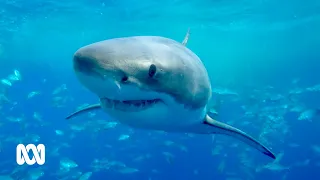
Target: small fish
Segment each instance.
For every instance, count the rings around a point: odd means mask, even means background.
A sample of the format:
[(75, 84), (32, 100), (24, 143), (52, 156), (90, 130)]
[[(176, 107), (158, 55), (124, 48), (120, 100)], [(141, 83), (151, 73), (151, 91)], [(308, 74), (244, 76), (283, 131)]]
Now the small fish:
[(3, 85), (12, 86), (12, 84), (9, 80), (5, 79), (2, 79), (1, 82)]

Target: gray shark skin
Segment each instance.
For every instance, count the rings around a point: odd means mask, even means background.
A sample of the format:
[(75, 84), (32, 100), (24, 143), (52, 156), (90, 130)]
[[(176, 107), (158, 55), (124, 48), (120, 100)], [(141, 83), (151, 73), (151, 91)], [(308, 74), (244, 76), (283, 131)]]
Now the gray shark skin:
[(210, 82), (207, 71), (198, 56), (186, 47), (189, 37), (189, 30), (182, 43), (164, 37), (156, 36), (137, 36), (111, 39), (94, 43), (83, 47), (76, 51), (73, 58), (73, 64), (75, 73), (80, 83), (99, 98), (100, 103), (81, 109), (68, 116), (67, 120), (82, 113), (98, 109), (102, 109), (106, 113), (119, 122), (135, 128), (158, 130), (173, 132), (203, 134), (222, 134), (230, 136), (242, 141), (266, 155), (274, 159), (277, 157), (266, 147), (243, 131), (214, 119), (208, 115), (209, 110), (208, 103), (211, 98), (212, 91)]

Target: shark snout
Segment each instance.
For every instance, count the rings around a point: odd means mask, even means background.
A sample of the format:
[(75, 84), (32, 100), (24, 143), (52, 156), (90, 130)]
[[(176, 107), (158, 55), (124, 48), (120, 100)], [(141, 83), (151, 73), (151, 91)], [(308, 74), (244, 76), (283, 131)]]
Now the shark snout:
[(84, 86), (95, 94), (102, 98), (109, 96), (118, 96), (120, 92), (121, 88), (121, 84), (118, 80), (119, 78), (116, 72), (109, 69), (103, 67), (103, 59), (100, 53), (99, 55), (99, 49), (94, 48), (90, 48), (84, 47), (75, 52), (73, 59), (73, 66), (76, 73), (77, 78), (81, 83)]
[(97, 73), (97, 63), (95, 59), (89, 56), (84, 54), (84, 53), (78, 51), (74, 54), (73, 61), (73, 65), (74, 69), (76, 72), (80, 72), (88, 75), (92, 75)]

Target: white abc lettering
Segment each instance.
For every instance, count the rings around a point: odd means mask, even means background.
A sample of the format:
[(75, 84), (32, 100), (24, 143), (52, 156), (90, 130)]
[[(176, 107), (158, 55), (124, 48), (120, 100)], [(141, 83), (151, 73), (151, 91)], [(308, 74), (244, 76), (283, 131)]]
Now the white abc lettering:
[[(32, 165), (36, 163), (36, 161), (38, 165), (43, 165), (45, 162), (45, 146), (42, 144), (37, 145), (37, 147), (33, 144), (29, 144), (26, 146), (25, 146), (22, 144), (18, 144), (16, 150), (16, 161), (18, 165), (22, 165), (25, 163), (29, 165)], [(28, 153), (31, 149), (33, 154), (32, 160), (31, 158), (30, 160)]]

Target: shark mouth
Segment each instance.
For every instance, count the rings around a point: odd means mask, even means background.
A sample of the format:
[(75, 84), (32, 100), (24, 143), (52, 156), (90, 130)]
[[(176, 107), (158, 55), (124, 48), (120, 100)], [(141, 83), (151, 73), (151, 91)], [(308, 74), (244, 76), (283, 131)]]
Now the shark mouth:
[(141, 100), (125, 100), (119, 101), (121, 100), (115, 100), (107, 98), (101, 98), (100, 100), (102, 105), (106, 108), (118, 110), (123, 111), (132, 112), (145, 110), (153, 106), (158, 103), (162, 102), (162, 100), (160, 99)]

